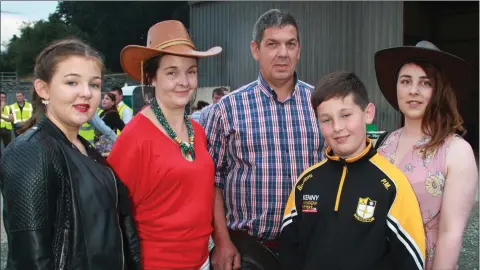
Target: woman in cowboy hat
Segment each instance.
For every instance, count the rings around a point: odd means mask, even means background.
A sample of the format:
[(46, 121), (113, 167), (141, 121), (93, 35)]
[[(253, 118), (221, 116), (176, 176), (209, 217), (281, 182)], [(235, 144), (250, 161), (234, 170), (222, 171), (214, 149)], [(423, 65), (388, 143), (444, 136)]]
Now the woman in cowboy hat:
[(209, 269), (208, 253), (208, 242), (212, 230), (214, 164), (206, 148), (206, 137), (201, 125), (189, 119), (184, 107), (189, 102), (197, 87), (197, 58), (212, 56), (220, 53), (222, 49), (216, 46), (205, 52), (197, 51), (182, 23), (178, 21), (163, 21), (149, 28), (146, 46), (131, 45), (124, 48), (120, 56), (121, 64), (125, 72), (133, 78), (155, 88), (155, 98), (126, 125), (113, 147), (108, 159), (108, 162), (129, 188), (135, 218), (141, 240), (142, 262), (144, 269)]
[(462, 107), (468, 105), (468, 98), (472, 91), (479, 91), (475, 87), (478, 80), (472, 68), (464, 60), (440, 50), (430, 42), (422, 41), (415, 46), (392, 48), (378, 51), (375, 56), (375, 66), (378, 83), (383, 94), (392, 106), (401, 112), (404, 118), (404, 126), (388, 135), (378, 149), (378, 152), (386, 157), (406, 174), (417, 195), (421, 208), (427, 240), (427, 252), (426, 269), (455, 269), (462, 244), (462, 235), (474, 202), (478, 176), (474, 154), (470, 145), (456, 133), (464, 133), (463, 120), (457, 108), (457, 99), (463, 101), (458, 103)]

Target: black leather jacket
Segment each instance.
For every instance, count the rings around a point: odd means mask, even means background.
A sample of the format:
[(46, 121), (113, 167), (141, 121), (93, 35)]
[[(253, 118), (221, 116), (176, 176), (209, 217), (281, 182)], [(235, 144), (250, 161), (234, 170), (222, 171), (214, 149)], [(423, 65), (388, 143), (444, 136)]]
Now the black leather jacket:
[(9, 249), (7, 265), (7, 269), (25, 270), (46, 269), (79, 269), (83, 270), (104, 269), (141, 269), (139, 239), (131, 213), (131, 208), (127, 189), (108, 167), (104, 158), (90, 146), (86, 140), (81, 139), (88, 153), (88, 157), (80, 153), (59, 129), (45, 116), (38, 124), (9, 144), (2, 155), (0, 166), (0, 186), (4, 200), (3, 214)]

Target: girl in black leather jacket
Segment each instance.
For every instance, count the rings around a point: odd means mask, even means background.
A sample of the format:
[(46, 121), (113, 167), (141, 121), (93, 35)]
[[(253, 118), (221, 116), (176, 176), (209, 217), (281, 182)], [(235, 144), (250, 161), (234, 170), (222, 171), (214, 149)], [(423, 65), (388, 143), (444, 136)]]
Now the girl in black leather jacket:
[(104, 67), (99, 53), (79, 40), (73, 39), (66, 39), (52, 44), (41, 52), (36, 61), (34, 89), (32, 103), (34, 107), (33, 116), (22, 129), (24, 133), (13, 141), (4, 151), (0, 164), (0, 187), (4, 198), (3, 215), (9, 248), (7, 269), (25, 270), (44, 269), (113, 269), (118, 270), (141, 269), (139, 241), (135, 225), (131, 216), (131, 208), (127, 189), (107, 165), (103, 157), (84, 139), (77, 135), (81, 125), (91, 119), (100, 102), (100, 93)]

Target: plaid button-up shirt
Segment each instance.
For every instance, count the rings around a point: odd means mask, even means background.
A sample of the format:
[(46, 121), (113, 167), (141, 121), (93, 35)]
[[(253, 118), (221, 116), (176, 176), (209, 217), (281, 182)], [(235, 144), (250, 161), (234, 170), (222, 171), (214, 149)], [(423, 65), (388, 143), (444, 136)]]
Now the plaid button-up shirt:
[(281, 220), (286, 202), (298, 176), (306, 169), (323, 159), (323, 140), (310, 100), (313, 87), (297, 79), (295, 73), (295, 88), (290, 97), (283, 102), (278, 101), (275, 93), (264, 80), (260, 74), (257, 80), (233, 92), (223, 98), (211, 108), (205, 128), (208, 140), (208, 147), (216, 166), (215, 185), (222, 188), (225, 201), (227, 225), (231, 230), (248, 230), (249, 234), (262, 239), (276, 239), (280, 231)]

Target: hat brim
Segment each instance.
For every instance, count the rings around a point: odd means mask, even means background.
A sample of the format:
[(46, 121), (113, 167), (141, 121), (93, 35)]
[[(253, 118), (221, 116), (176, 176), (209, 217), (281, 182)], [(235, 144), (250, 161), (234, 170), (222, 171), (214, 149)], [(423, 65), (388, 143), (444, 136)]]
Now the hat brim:
[(121, 65), (125, 73), (126, 73), (132, 78), (140, 82), (141, 80), (141, 62), (151, 58), (157, 55), (164, 54), (169, 54), (173, 55), (191, 57), (200, 58), (212, 56), (219, 54), (222, 50), (220, 46), (213, 47), (206, 51), (198, 51), (194, 50), (189, 47), (184, 45), (180, 45), (165, 49), (160, 50), (137, 45), (129, 45), (122, 50), (120, 54), (120, 59)]
[(451, 84), (455, 92), (459, 111), (465, 122), (472, 122), (468, 119), (471, 112), (470, 106), (475, 106), (475, 102), (478, 102), (478, 78), (472, 66), (462, 59), (454, 55), (445, 52), (410, 46), (412, 47), (399, 47), (386, 49), (378, 51), (375, 55), (375, 68), (377, 80), (379, 87), (387, 101), (398, 111), (399, 107), (397, 99), (396, 86), (396, 74), (405, 63), (412, 61), (424, 61), (433, 64), (439, 68), (444, 72)]

